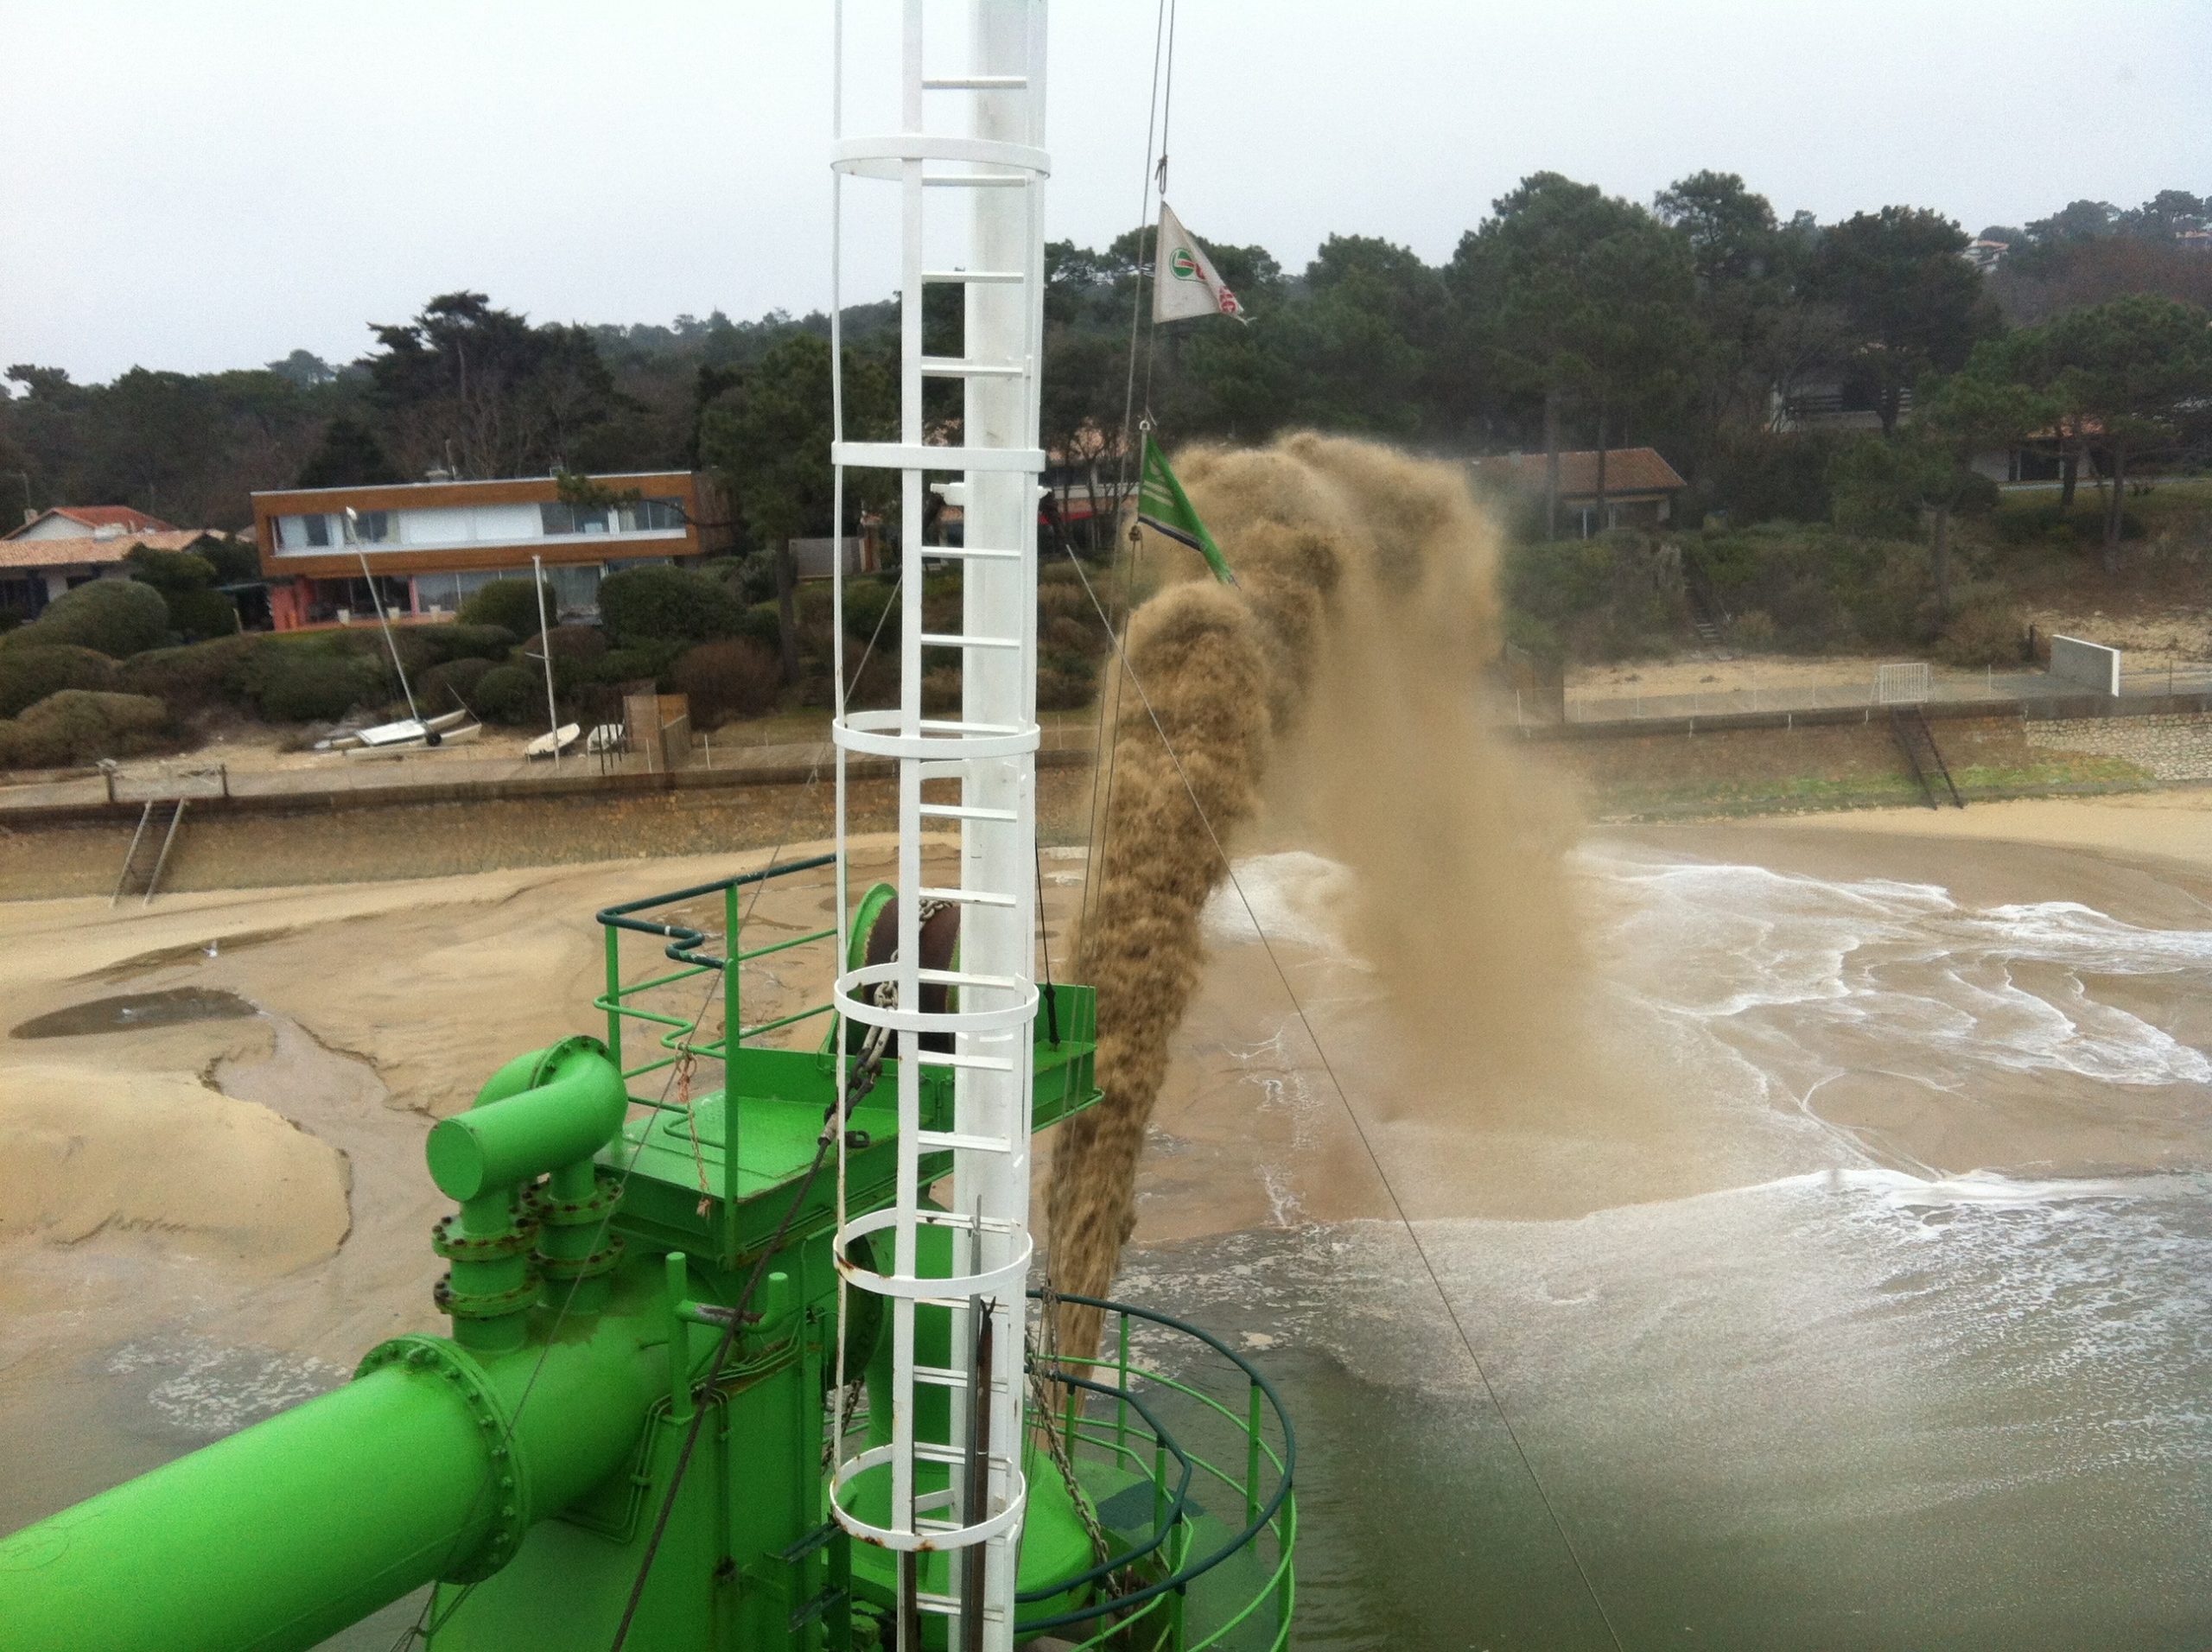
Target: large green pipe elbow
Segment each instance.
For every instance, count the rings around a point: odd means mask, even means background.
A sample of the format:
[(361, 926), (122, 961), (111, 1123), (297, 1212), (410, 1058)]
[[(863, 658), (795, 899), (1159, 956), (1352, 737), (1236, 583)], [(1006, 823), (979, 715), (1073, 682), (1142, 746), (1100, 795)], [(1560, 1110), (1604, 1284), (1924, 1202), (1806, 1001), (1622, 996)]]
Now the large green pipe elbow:
[(508, 1063), (486, 1083), (472, 1110), (441, 1121), (430, 1132), (427, 1146), (429, 1168), (441, 1191), (462, 1203), (588, 1159), (620, 1128), (628, 1101), (620, 1074), (597, 1040), (578, 1037)]
[(642, 1360), (634, 1328), (609, 1325), (588, 1340), (517, 1354), (486, 1368), (441, 1338), (410, 1336), (383, 1346), (353, 1382), (0, 1541), (0, 1652), (296, 1652), (435, 1579), (468, 1580), (502, 1566), (530, 1525), (565, 1508), (626, 1461), (664, 1378)]

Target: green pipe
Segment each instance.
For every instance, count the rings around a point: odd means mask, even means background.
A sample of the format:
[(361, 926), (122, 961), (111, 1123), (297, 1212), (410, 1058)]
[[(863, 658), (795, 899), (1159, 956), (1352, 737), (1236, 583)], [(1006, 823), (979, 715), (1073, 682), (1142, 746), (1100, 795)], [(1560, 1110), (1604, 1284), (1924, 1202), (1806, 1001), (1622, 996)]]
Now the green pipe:
[(588, 1337), (482, 1363), (440, 1337), (405, 1337), (375, 1351), (353, 1382), (0, 1541), (0, 1652), (281, 1652), (307, 1648), (434, 1579), (471, 1579), (504, 1565), (529, 1525), (563, 1509), (629, 1460), (650, 1406), (666, 1388), (660, 1348), (640, 1350), (647, 1332), (658, 1344), (662, 1315), (657, 1293), (643, 1316), (603, 1319)]
[(445, 1194), (464, 1203), (493, 1188), (509, 1187), (589, 1157), (619, 1129), (627, 1102), (623, 1080), (596, 1039), (577, 1038), (506, 1064), (488, 1082), (471, 1110), (441, 1121), (429, 1133), (426, 1153), (433, 1179)]

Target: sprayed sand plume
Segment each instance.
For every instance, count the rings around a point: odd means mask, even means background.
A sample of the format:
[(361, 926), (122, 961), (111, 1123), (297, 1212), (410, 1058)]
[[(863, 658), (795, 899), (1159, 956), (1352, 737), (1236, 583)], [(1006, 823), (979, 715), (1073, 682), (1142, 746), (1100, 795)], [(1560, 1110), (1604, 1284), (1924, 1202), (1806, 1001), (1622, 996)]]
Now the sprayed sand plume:
[[(1204, 580), (1195, 561), (1133, 617), (1127, 645), (1131, 677), (1120, 684), (1110, 780), (1102, 807), (1078, 968), (1099, 992), (1101, 1105), (1062, 1126), (1049, 1198), (1055, 1288), (1103, 1295), (1134, 1225), (1135, 1169), (1174, 1033), (1198, 976), (1201, 907), (1228, 872), (1222, 849), (1264, 807), (1274, 824), (1307, 837), (1357, 874), (1353, 938), (1418, 1037), (1437, 1031), (1440, 984), (1451, 983), (1452, 1035), (1494, 1041), (1493, 1059), (1542, 1050), (1570, 958), (1562, 900), (1545, 854), (1524, 854), (1529, 832), (1515, 776), (1481, 726), (1478, 678), (1498, 645), (1494, 540), (1455, 467), (1408, 459), (1371, 444), (1301, 434), (1263, 451), (1197, 450), (1180, 461), (1188, 490), (1239, 575), (1234, 591)], [(1065, 1345), (1084, 1350), (1096, 1339), (1096, 1317), (1071, 1311), (1063, 1320)]]

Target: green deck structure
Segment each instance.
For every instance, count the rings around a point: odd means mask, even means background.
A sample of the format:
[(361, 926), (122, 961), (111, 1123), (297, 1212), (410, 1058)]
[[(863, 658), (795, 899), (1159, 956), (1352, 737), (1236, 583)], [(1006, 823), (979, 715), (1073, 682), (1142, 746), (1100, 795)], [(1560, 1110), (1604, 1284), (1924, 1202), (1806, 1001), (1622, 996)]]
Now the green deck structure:
[[(742, 966), (802, 946), (834, 950), (834, 928), (747, 948), (740, 930), (751, 886), (824, 867), (822, 856), (607, 910), (603, 1030), (516, 1058), (491, 1076), (473, 1108), (434, 1127), (426, 1150), (432, 1178), (459, 1206), (432, 1239), (449, 1271), (435, 1289), (453, 1335), (400, 1337), (370, 1351), (350, 1384), (0, 1541), (0, 1652), (264, 1652), (305, 1648), (424, 1585), (435, 1585), (418, 1643), (442, 1652), (743, 1652), (888, 1646), (899, 1593), (893, 1556), (851, 1541), (828, 1514), (827, 1442), (836, 1408), (873, 1439), (881, 1425), (862, 1391), (883, 1386), (888, 1340), (869, 1314), (841, 1322), (835, 1257), (836, 1160), (821, 1145), (836, 1102), (837, 1026), (827, 1006), (744, 1025)], [(1294, 1598), (1291, 1427), (1263, 1377), (1214, 1337), (1143, 1309), (1105, 1303), (1109, 1350), (1090, 1361), (1033, 1357), (1025, 1470), (1032, 1490), (1019, 1568), (1017, 1639), (1135, 1649), (1286, 1646)], [(1095, 1002), (1089, 988), (1059, 985), (1036, 1031), (1034, 1128), (1094, 1102)], [(889, 1200), (894, 1158), (892, 1063), (846, 1113), (848, 1210), (858, 1215)], [(951, 1111), (950, 1075), (925, 1075), (925, 1126)], [(677, 914), (719, 901), (720, 950)], [(925, 1306), (917, 1337), (947, 1340), (947, 1311)], [(792, 1047), (765, 1041), (818, 1021), (828, 1036)], [(920, 1587), (951, 1586), (923, 1556)], [(836, 1387), (839, 1340), (856, 1386)]]

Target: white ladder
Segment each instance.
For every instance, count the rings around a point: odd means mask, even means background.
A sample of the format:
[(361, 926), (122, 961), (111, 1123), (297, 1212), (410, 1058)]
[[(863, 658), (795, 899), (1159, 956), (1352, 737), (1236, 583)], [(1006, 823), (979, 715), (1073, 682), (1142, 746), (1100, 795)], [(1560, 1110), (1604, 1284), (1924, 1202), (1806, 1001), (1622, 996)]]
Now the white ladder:
[[(852, 753), (897, 761), (899, 928), (894, 959), (842, 974), (833, 993), (840, 1013), (894, 1035), (898, 1133), (896, 1194), (891, 1206), (855, 1219), (846, 1208), (841, 1155), (838, 1249), (874, 1235), (878, 1270), (841, 1261), (841, 1287), (889, 1299), (893, 1374), (888, 1441), (850, 1451), (836, 1424), (831, 1505), (848, 1532), (899, 1554), (899, 1646), (910, 1652), (913, 1613), (952, 1618), (950, 1645), (1008, 1652), (1014, 1640), (1016, 1563), (1027, 1498), (1022, 1440), (1034, 985), (1036, 549), (1042, 299), (1046, 5), (1042, 0), (967, 0), (964, 64), (933, 73), (925, 61), (925, 18), (957, 21), (925, 0), (904, 0), (899, 129), (890, 136), (846, 138), (842, 118), (832, 160), (840, 245), (847, 178), (893, 185), (901, 206), (899, 423), (897, 442), (843, 440), (841, 270), (833, 292), (832, 350), (838, 379), (836, 497), (841, 532), (847, 468), (891, 470), (899, 475), (900, 700), (893, 710), (840, 711), (835, 723), (840, 929), (849, 917), (846, 765)], [(922, 348), (925, 289), (948, 283), (964, 291), (963, 354), (931, 357)], [(961, 629), (929, 631), (923, 624), (925, 559), (954, 561), (963, 571)], [(918, 936), (922, 903), (944, 899), (962, 909), (957, 964), (923, 968)], [(963, 413), (957, 444), (934, 442), (924, 419), (924, 385), (933, 378), (963, 383)], [(961, 661), (963, 699), (957, 718), (925, 716), (920, 688), (927, 662)], [(943, 208), (967, 213), (965, 253), (945, 270), (924, 267), (925, 228)], [(944, 1367), (917, 1365), (914, 1318), (924, 1303), (950, 1309), (952, 1359)], [(960, 834), (959, 881), (924, 883), (923, 835), (951, 823)], [(925, 1069), (950, 1069), (956, 1092), (952, 1129), (923, 1129), (920, 1089)], [(924, 543), (922, 503), (930, 480), (964, 519), (961, 545)], [(920, 1158), (950, 1152), (953, 1166), (950, 1209), (925, 1203)], [(950, 1426), (934, 1438), (918, 1427), (918, 1388), (949, 1391)], [(922, 1268), (921, 1234), (946, 1230), (951, 1274)], [(942, 1590), (918, 1580), (927, 1552), (948, 1555)], [(844, 683), (842, 565), (837, 565), (836, 671)], [(922, 1009), (924, 985), (950, 988), (943, 1011)], [(950, 1050), (924, 1049), (925, 1034), (950, 1035)]]

